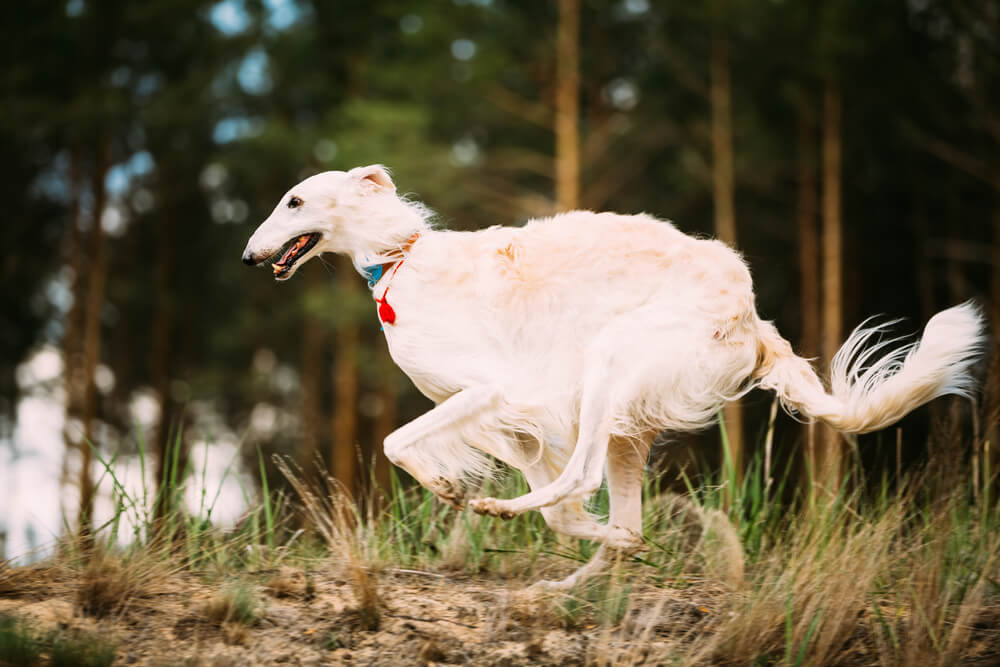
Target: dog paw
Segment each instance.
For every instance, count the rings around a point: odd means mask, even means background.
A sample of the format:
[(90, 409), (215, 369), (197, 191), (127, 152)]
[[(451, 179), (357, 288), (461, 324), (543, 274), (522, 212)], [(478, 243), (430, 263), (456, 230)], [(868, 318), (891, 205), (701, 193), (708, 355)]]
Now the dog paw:
[(507, 520), (514, 518), (518, 514), (509, 509), (504, 501), (494, 498), (481, 498), (470, 501), (469, 506), (476, 514), (492, 516)]
[(466, 494), (466, 487), (464, 483), (460, 482), (456, 482), (443, 477), (437, 477), (428, 485), (433, 493), (442, 500), (459, 510), (464, 509)]
[(623, 551), (627, 553), (634, 553), (640, 551), (644, 551), (648, 548), (641, 534), (634, 530), (618, 526), (615, 526), (608, 529), (605, 538), (601, 541), (609, 547)]

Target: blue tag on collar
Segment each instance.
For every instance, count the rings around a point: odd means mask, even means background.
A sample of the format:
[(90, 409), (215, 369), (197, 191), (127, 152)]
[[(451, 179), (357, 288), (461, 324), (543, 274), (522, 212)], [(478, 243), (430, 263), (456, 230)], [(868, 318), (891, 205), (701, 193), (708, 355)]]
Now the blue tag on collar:
[(382, 278), (384, 270), (382, 264), (373, 265), (364, 267), (362, 268), (367, 277), (369, 287), (373, 288), (378, 281)]

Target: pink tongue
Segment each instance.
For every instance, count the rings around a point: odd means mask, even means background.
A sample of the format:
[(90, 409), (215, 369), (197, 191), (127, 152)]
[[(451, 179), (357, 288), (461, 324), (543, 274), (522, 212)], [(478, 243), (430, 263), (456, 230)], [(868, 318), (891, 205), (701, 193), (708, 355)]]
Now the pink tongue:
[(307, 239), (307, 236), (301, 236), (296, 241), (286, 252), (277, 263), (280, 265), (284, 264), (303, 246)]

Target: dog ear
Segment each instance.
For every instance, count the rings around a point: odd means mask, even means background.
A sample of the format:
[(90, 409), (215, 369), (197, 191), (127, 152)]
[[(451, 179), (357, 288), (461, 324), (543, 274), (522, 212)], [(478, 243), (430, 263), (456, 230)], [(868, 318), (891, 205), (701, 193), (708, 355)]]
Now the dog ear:
[(358, 179), (363, 187), (376, 191), (385, 188), (391, 192), (395, 192), (395, 186), (391, 179), (387, 170), (381, 165), (369, 165), (371, 166), (359, 167), (351, 170), (351, 174)]

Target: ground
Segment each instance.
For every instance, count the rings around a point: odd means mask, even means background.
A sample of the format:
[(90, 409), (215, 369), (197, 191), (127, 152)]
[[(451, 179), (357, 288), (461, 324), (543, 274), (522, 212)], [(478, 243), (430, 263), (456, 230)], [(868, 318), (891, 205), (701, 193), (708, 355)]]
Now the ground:
[[(16, 615), (40, 632), (58, 630), (86, 633), (108, 639), (117, 647), (115, 664), (156, 665), (322, 665), (331, 664), (398, 665), (457, 664), (496, 665), (583, 665), (609, 651), (630, 652), (629, 647), (615, 646), (622, 625), (646, 622), (637, 614), (627, 614), (615, 624), (597, 622), (591, 613), (563, 602), (564, 608), (525, 592), (525, 584), (483, 576), (392, 569), (380, 573), (377, 590), (380, 606), (377, 621), (365, 619), (359, 610), (351, 581), (291, 567), (255, 573), (244, 580), (255, 595), (253, 619), (231, 620), (214, 611), (221, 584), (182, 572), (130, 597), (122, 606), (100, 617), (85, 612), (78, 582), (70, 574), (44, 568), (25, 575), (17, 596), (0, 599), (0, 614)], [(635, 655), (666, 648), (670, 637), (692, 629), (712, 613), (695, 592), (657, 590), (656, 609), (671, 627), (653, 625), (643, 647), (634, 647)]]
[(701, 489), (688, 496), (646, 493), (643, 549), (568, 593), (534, 592), (532, 582), (565, 577), (594, 551), (591, 543), (555, 536), (534, 514), (505, 522), (447, 508), (421, 489), (398, 490), (384, 511), (365, 513), (340, 498), (298, 489), (306, 529), (283, 528), (268, 503), (234, 532), (219, 531), (197, 517), (170, 517), (150, 526), (148, 540), (123, 548), (82, 536), (61, 541), (48, 561), (23, 568), (0, 562), (0, 665), (106, 666), (111, 665), (639, 665), (840, 665), (849, 666), (1000, 665), (1000, 511), (990, 484), (941, 495), (903, 490), (866, 500), (859, 495), (785, 506), (768, 503), (758, 474), (732, 513), (721, 511), (722, 486)]

